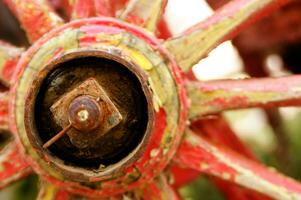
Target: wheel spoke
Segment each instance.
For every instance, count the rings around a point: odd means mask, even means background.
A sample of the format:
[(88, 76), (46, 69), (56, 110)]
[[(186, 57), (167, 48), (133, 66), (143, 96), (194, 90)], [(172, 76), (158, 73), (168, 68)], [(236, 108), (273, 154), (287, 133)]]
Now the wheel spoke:
[(130, 0), (125, 9), (122, 13), (121, 12), (120, 18), (130, 23), (132, 23), (145, 28), (150, 31), (153, 32), (157, 29), (157, 25), (162, 15), (167, 1), (165, 0)]
[(301, 199), (301, 185), (297, 182), (280, 174), (273, 169), (269, 169), (253, 161), (249, 160), (230, 150), (213, 144), (187, 130), (186, 136), (178, 151), (177, 155), (175, 157), (175, 161), (180, 165), (194, 169), (204, 173), (206, 173), (237, 184), (264, 194), (275, 199)]
[(94, 0), (76, 0), (72, 1), (69, 1), (67, 2), (71, 4), (69, 5), (72, 11), (71, 15), (71, 19), (78, 19), (91, 17), (96, 15), (95, 11), (95, 7)]
[(19, 152), (18, 149), (17, 145), (14, 143), (10, 144), (8, 144), (5, 148), (1, 150), (0, 155), (0, 164), (1, 168), (0, 175), (0, 188), (6, 187), (7, 186), (12, 183), (21, 179), (32, 173), (32, 170), (24, 159)]
[(267, 196), (262, 194), (239, 186), (234, 183), (229, 183), (229, 182), (224, 180), (217, 177), (211, 177), (210, 179), (216, 186), (224, 195), (227, 198), (225, 199), (238, 200), (272, 200), (271, 198)]
[(3, 0), (8, 6), (20, 22), (24, 30), (25, 30), (30, 41), (33, 42), (52, 29), (62, 24), (63, 22), (61, 18), (53, 12), (52, 8), (49, 5), (47, 0)]
[(67, 8), (67, 13), (69, 13), (70, 17), (72, 20), (98, 16), (112, 16), (114, 15), (112, 6), (112, 2), (108, 0), (76, 0), (72, 1), (65, 1), (65, 4)]
[(107, 0), (109, 5), (112, 7), (113, 15), (114, 17), (116, 13), (120, 13), (125, 7), (125, 6), (129, 0)]
[(118, 2), (111, 0), (77, 0), (71, 1), (67, 0), (63, 0), (62, 6), (65, 10), (65, 14), (72, 20), (77, 19), (100, 16), (113, 17), (115, 14), (115, 10), (116, 2), (118, 5)]
[(246, 26), (255, 21), (264, 15), (266, 15), (271, 12), (279, 6), (284, 4), (289, 0), (233, 0), (222, 8), (216, 11), (214, 15), (210, 17), (206, 20), (196, 25), (179, 36), (171, 39), (165, 42), (166, 47), (175, 57), (181, 68), (185, 71), (187, 71), (201, 59), (208, 55), (209, 52), (219, 44), (224, 41), (233, 38), (241, 30)]
[(201, 174), (199, 171), (188, 168), (183, 168), (174, 163), (172, 163), (170, 167), (169, 165), (168, 171), (172, 177), (171, 179), (173, 180), (172, 185), (173, 187), (178, 188), (191, 182), (197, 179)]
[(158, 38), (166, 40), (167, 39), (171, 37), (172, 35), (172, 34), (165, 19), (163, 18), (165, 17), (162, 17), (158, 24), (157, 28), (157, 32), (156, 34)]
[(13, 73), (17, 63), (24, 49), (15, 47), (6, 43), (0, 41), (0, 81), (3, 85), (7, 87), (10, 85), (11, 77)]
[(191, 106), (189, 111), (190, 118), (197, 118), (204, 115), (217, 113), (225, 110), (243, 108), (262, 106), (264, 107), (287, 106), (301, 106), (301, 92), (300, 88), (301, 84), (301, 75), (295, 75), (293, 76), (274, 78), (258, 78), (239, 80), (225, 80), (201, 82), (189, 82), (187, 86), (188, 88), (188, 95), (191, 100)]
[[(237, 136), (222, 116), (216, 116), (214, 117), (206, 118), (198, 120), (192, 123), (191, 128), (193, 132), (200, 136), (207, 138), (211, 141), (218, 144), (225, 146), (242, 155), (249, 159), (256, 160), (255, 156), (244, 144)], [(224, 195), (230, 199), (237, 200), (246, 200), (250, 199), (255, 200), (265, 200), (269, 198), (260, 194), (255, 193), (252, 191), (239, 187), (235, 183), (230, 183), (221, 179), (214, 177), (209, 178), (217, 187), (220, 190), (224, 193)]]
[[(229, 148), (250, 159), (255, 160), (257, 159), (250, 149), (248, 149), (246, 145), (241, 141), (228, 124), (222, 116), (215, 116), (213, 117), (200, 119), (192, 123), (190, 127), (192, 131), (200, 136), (207, 138), (211, 141), (228, 147)], [(224, 134), (219, 134), (222, 132)]]
[(179, 200), (181, 199), (178, 195), (176, 191), (170, 186), (165, 176), (163, 175), (162, 175), (157, 178), (151, 183), (144, 188), (142, 193), (143, 195), (142, 199), (147, 200), (154, 200), (152, 199), (161, 200)]
[(9, 132), (9, 128), (8, 123), (9, 117), (8, 112), (9, 107), (8, 105), (9, 101), (9, 97), (7, 92), (4, 92), (0, 93), (0, 131), (3, 132)]
[(95, 11), (97, 16), (112, 16), (116, 15), (114, 13), (114, 9), (112, 4), (113, 4), (115, 3), (109, 0), (94, 0), (95, 2)]
[[(283, 117), (280, 112), (278, 108), (265, 108), (264, 111), (267, 118), (268, 125), (270, 125), (277, 141), (278, 145), (277, 151), (275, 152), (276, 158), (281, 164), (282, 168), (286, 170), (289, 163), (289, 137), (287, 133), (286, 134), (286, 129)], [(238, 48), (239, 54), (243, 61), (244, 71), (252, 77), (267, 77), (271, 74), (266, 70), (264, 65), (266, 57), (262, 52), (256, 51), (251, 51), (247, 48), (240, 44), (239, 40), (234, 41), (234, 45)]]
[[(271, 199), (267, 197), (253, 191), (248, 190), (240, 187), (234, 183), (230, 183), (221, 179), (217, 177), (209, 177), (209, 180), (214, 183), (215, 186), (224, 194), (227, 199), (236, 200), (250, 200), (248, 199), (257, 200), (269, 200)], [(169, 168), (169, 173), (171, 174), (172, 186), (177, 189), (189, 183), (190, 183), (200, 177), (202, 174), (201, 172), (188, 168), (182, 168), (175, 164), (172, 164)]]

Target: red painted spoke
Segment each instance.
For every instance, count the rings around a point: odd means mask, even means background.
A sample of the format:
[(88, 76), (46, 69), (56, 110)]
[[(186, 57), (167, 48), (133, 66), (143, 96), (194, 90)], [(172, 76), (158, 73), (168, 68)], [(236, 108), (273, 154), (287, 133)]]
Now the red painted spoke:
[(14, 71), (16, 65), (23, 51), (23, 49), (22, 48), (18, 48), (8, 44), (0, 41), (0, 82), (6, 86), (8, 86), (10, 85), (11, 77)]
[(301, 199), (301, 185), (297, 182), (276, 172), (274, 169), (267, 168), (253, 161), (249, 160), (230, 150), (211, 143), (189, 131), (188, 130), (185, 139), (181, 145), (175, 158), (176, 162), (184, 167), (188, 167), (201, 172), (206, 173), (237, 184), (256, 191), (276, 199)]
[(70, 17), (72, 19), (79, 19), (91, 17), (100, 16), (114, 16), (113, 6), (111, 1), (107, 0), (75, 0), (73, 1), (65, 0), (64, 4), (67, 9), (67, 13)]
[(163, 18), (165, 17), (162, 17), (158, 24), (157, 29), (157, 34), (156, 32), (157, 37), (163, 39), (167, 39), (171, 37), (172, 35), (172, 34), (165, 19)]
[(108, 0), (77, 0), (71, 1), (67, 0), (63, 0), (62, 3), (66, 14), (71, 20), (91, 17), (102, 16), (114, 17), (115, 15), (115, 9), (120, 6), (118, 1)]
[[(233, 131), (229, 125), (222, 116), (213, 116), (215, 117), (206, 118), (198, 120), (192, 123), (190, 127), (194, 132), (200, 136), (204, 137), (215, 143), (226, 146), (234, 151), (238, 152), (239, 153), (244, 156), (253, 160), (257, 160), (255, 156), (250, 149), (247, 148), (247, 147), (238, 137)], [(222, 133), (224, 134), (219, 134)]]
[[(239, 139), (226, 122), (222, 117), (212, 117), (193, 122), (191, 126), (194, 132), (201, 136), (205, 137), (214, 142), (228, 147), (237, 152), (247, 157), (255, 160), (255, 157), (252, 153)], [(230, 183), (219, 178), (211, 177), (210, 179), (224, 195), (228, 198), (232, 200), (250, 200), (248, 199), (257, 200), (265, 200), (269, 199), (267, 197), (249, 190), (240, 187), (233, 183)], [(193, 181), (201, 175), (200, 172), (193, 169), (183, 168), (177, 165), (173, 164), (169, 167), (169, 171), (171, 174), (173, 182), (172, 187), (178, 188)]]
[[(253, 191), (248, 190), (244, 188), (238, 186), (234, 183), (230, 183), (219, 178), (215, 177), (210, 177), (210, 181), (212, 181), (220, 191), (224, 194), (227, 199), (236, 200), (269, 200), (271, 199), (267, 197)], [(172, 186), (177, 189), (189, 183), (190, 183), (200, 177), (202, 173), (196, 170), (188, 168), (183, 168), (175, 164), (174, 164), (169, 167), (169, 171), (171, 174)]]
[(32, 171), (28, 164), (20, 154), (17, 145), (14, 143), (8, 145), (3, 149), (1, 150), (0, 157), (0, 164), (1, 168), (0, 175), (0, 188), (2, 188), (29, 175)]
[(180, 188), (180, 187), (189, 183), (197, 179), (201, 174), (199, 171), (188, 168), (184, 168), (179, 166), (176, 164), (172, 163), (168, 170), (170, 171), (168, 171), (172, 177), (171, 176), (172, 182), (172, 186), (176, 188)]
[(180, 198), (175, 190), (171, 187), (167, 181), (165, 176), (161, 175), (161, 176), (154, 180), (155, 181), (146, 186), (143, 190), (143, 198), (141, 199), (148, 200), (154, 200), (152, 199), (161, 200), (180, 200)]
[(71, 4), (69, 6), (71, 7), (72, 11), (71, 15), (71, 19), (78, 19), (92, 17), (96, 15), (94, 0), (76, 0), (72, 1), (67, 1)]
[(116, 3), (109, 0), (94, 0), (95, 2), (96, 15), (99, 16), (113, 16), (115, 15), (114, 10), (113, 4)]
[(54, 13), (52, 9), (49, 5), (47, 0), (4, 0), (4, 1), (18, 19), (25, 30), (30, 41), (33, 42), (52, 29), (62, 24), (62, 20), (59, 16)]
[(125, 7), (125, 6), (129, 0), (107, 0), (109, 5), (112, 7), (113, 14), (115, 14), (112, 16), (115, 16), (116, 13), (124, 9)]
[[(198, 134), (200, 136), (207, 138), (211, 141), (218, 144), (225, 146), (242, 155), (249, 159), (256, 160), (255, 156), (244, 144), (237, 136), (232, 130), (228, 124), (223, 117), (219, 116), (213, 116), (215, 117), (206, 118), (198, 120), (192, 123), (192, 125), (190, 126), (194, 133)], [(252, 191), (239, 187), (235, 184), (213, 177), (211, 177), (211, 181), (223, 192), (226, 197), (233, 200), (246, 200), (250, 199), (255, 200), (265, 200), (269, 198), (260, 194), (255, 193)]]
[(225, 80), (201, 82), (192, 82), (188, 83), (188, 94), (191, 100), (190, 114), (190, 118), (194, 118), (204, 116), (202, 115), (217, 113), (225, 110), (243, 108), (262, 106), (268, 107), (281, 106), (297, 106), (301, 105), (301, 75), (295, 75), (293, 76), (274, 78), (264, 78), (237, 80)]
[(214, 15), (210, 17), (206, 20), (196, 25), (179, 36), (169, 40), (165, 44), (167, 48), (175, 57), (180, 66), (184, 71), (188, 71), (193, 65), (206, 56), (207, 56), (210, 51), (223, 41), (233, 38), (238, 33), (251, 23), (273, 11), (278, 7), (288, 2), (288, 0), (233, 0), (222, 8), (216, 11)]
[(150, 31), (154, 32), (161, 17), (167, 1), (165, 0), (130, 0), (125, 9), (120, 16), (120, 18), (128, 22), (145, 28), (149, 30)]
[(8, 113), (9, 105), (8, 107), (9, 99), (8, 93), (4, 92), (2, 93), (0, 93), (0, 131), (10, 132), (9, 131), (8, 123), (9, 117)]
[(227, 199), (236, 200), (271, 200), (271, 198), (257, 192), (252, 191), (245, 188), (243, 188), (239, 186), (234, 183), (229, 183), (229, 182), (219, 178), (215, 177), (211, 177), (210, 179), (216, 186), (224, 195)]

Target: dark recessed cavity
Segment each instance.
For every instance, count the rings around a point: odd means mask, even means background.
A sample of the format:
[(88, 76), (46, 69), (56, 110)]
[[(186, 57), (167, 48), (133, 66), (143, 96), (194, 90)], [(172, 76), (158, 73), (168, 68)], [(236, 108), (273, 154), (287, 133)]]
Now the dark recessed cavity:
[(148, 104), (140, 82), (136, 75), (126, 67), (119, 63), (110, 59), (94, 57), (86, 57), (82, 58), (78, 58), (59, 64), (55, 68), (46, 78), (43, 82), (36, 99), (34, 110), (34, 117), (36, 129), (35, 137), (43, 144), (63, 129), (55, 121), (50, 109), (51, 106), (66, 93), (72, 90), (86, 80), (92, 77), (96, 79), (110, 97), (110, 98), (121, 113), (123, 117), (123, 121), (108, 133), (96, 141), (94, 145), (83, 149), (79, 149), (70, 142), (68, 135), (63, 136), (61, 139), (48, 148), (52, 155), (64, 161), (64, 164), (89, 169), (97, 169), (101, 166), (107, 166), (118, 162), (124, 158), (138, 146), (142, 140), (146, 131), (148, 122)]

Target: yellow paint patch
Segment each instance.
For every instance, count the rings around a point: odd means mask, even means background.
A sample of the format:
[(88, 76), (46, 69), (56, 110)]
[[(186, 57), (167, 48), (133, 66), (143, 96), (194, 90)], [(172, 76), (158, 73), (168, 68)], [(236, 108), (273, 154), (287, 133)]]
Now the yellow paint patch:
[(226, 173), (222, 173), (222, 178), (225, 180), (229, 180), (231, 178), (231, 174), (224, 172)]
[(43, 190), (44, 194), (41, 199), (42, 200), (53, 200), (55, 198), (56, 190), (55, 186), (51, 184), (45, 183), (44, 184), (46, 185), (43, 185), (44, 189), (43, 187), (44, 191)]
[(209, 169), (209, 165), (207, 163), (203, 162), (201, 162), (200, 166), (201, 170), (205, 170)]
[[(203, 31), (201, 28), (189, 34), (177, 37), (170, 40), (166, 41), (165, 45), (168, 50), (174, 55), (178, 63), (183, 70), (186, 71), (188, 70), (201, 59), (207, 56), (210, 51), (214, 48), (221, 42), (226, 39), (225, 37), (234, 30), (241, 24), (246, 21), (249, 17), (269, 4), (273, 0), (253, 0), (251, 1), (246, 1), (245, 5), (233, 15), (226, 17), (222, 17), (215, 23), (208, 27), (204, 27)], [(222, 12), (228, 13), (229, 11), (224, 9)]]
[(161, 100), (157, 94), (159, 94), (156, 91), (157, 89), (155, 85), (152, 80), (153, 79), (148, 79), (149, 84), (153, 91), (153, 100), (154, 108), (156, 112), (159, 112), (160, 108), (163, 104), (162, 104)]
[(0, 68), (2, 68), (3, 67), (5, 63), (6, 57), (5, 53), (2, 51), (0, 51)]
[(151, 149), (150, 155), (152, 158), (158, 156), (160, 152), (160, 150), (158, 149), (153, 149), (152, 151)]
[[(137, 64), (148, 77), (148, 83), (153, 93), (153, 99), (155, 110), (159, 111), (162, 106), (167, 114), (167, 125), (164, 131), (163, 139), (159, 141), (164, 155), (165, 155), (160, 162), (164, 162), (169, 159), (171, 154), (169, 150), (175, 145), (173, 138), (181, 135), (178, 131), (178, 126), (180, 107), (178, 92), (176, 83), (172, 76), (168, 66), (169, 63), (165, 62), (158, 52), (157, 52), (149, 46), (141, 39), (129, 33), (125, 33), (107, 36), (99, 35), (99, 42), (92, 46), (84, 47), (79, 47), (78, 40), (81, 36), (80, 30), (66, 30), (70, 33), (65, 32), (53, 39), (46, 42), (43, 48), (40, 48), (33, 58), (29, 65), (25, 70), (23, 77), (18, 84), (16, 102), (18, 105), (15, 111), (17, 123), (17, 128), (23, 143), (26, 147), (27, 153), (31, 155), (38, 165), (40, 165), (44, 172), (60, 180), (65, 180), (61, 173), (49, 166), (49, 163), (42, 159), (32, 147), (27, 137), (24, 122), (24, 101), (27, 88), (30, 87), (31, 81), (34, 77), (37, 71), (42, 70), (52, 57), (48, 54), (52, 54), (55, 50), (54, 49), (63, 48), (63, 54), (67, 54), (79, 50), (102, 50), (113, 54), (115, 53), (122, 56), (124, 59)], [(152, 152), (153, 157), (158, 153)]]
[(118, 46), (120, 43), (122, 39), (123, 35), (122, 33), (116, 34), (108, 34), (100, 33), (96, 35), (96, 44), (94, 41), (90, 46), (89, 44), (89, 48), (93, 47), (98, 48), (99, 46), (103, 47), (104, 46)]
[(138, 64), (138, 66), (145, 70), (151, 70), (153, 67), (152, 63), (142, 54), (138, 51), (134, 49), (129, 48), (123, 45), (119, 45), (118, 47), (121, 47), (127, 54), (128, 52), (128, 56), (132, 59), (133, 59), (134, 62)]
[(65, 50), (70, 49), (74, 49), (78, 47), (78, 42), (77, 38), (80, 33), (78, 30), (66, 30), (63, 34), (58, 37), (52, 39), (42, 46), (32, 59), (30, 63), (29, 62), (29, 66), (34, 66), (37, 68), (42, 68), (48, 61), (49, 63), (50, 58), (53, 57), (53, 53), (59, 48), (63, 48)]

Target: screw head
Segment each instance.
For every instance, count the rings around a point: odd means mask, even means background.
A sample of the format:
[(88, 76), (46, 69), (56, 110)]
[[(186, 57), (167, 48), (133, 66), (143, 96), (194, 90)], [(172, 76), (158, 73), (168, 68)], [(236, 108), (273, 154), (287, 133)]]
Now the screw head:
[(88, 132), (96, 129), (100, 124), (104, 114), (102, 111), (101, 107), (99, 106), (98, 102), (91, 97), (86, 95), (84, 95), (76, 98), (70, 103), (68, 111), (69, 119), (69, 121), (73, 127), (81, 132)]

